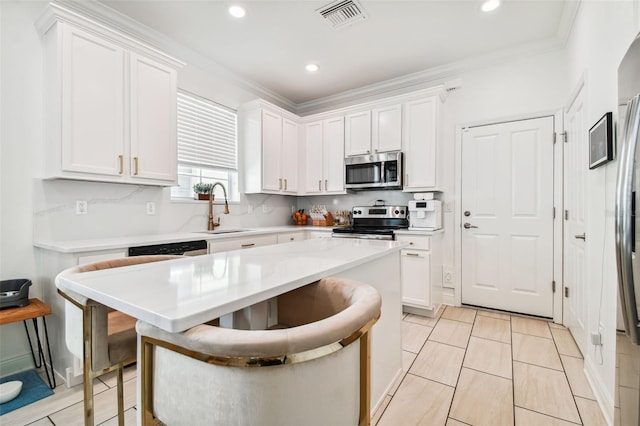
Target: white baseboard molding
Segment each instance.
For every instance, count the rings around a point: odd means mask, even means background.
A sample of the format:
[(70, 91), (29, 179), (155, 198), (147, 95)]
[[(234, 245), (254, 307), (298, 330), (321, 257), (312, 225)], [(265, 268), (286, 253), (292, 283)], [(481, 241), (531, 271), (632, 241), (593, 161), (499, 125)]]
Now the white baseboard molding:
[[(28, 353), (23, 355), (0, 361), (0, 369), (2, 378), (22, 371), (30, 370), (35, 368), (31, 354)], [(65, 383), (65, 378), (53, 369), (53, 373), (55, 376), (56, 384)], [(47, 363), (47, 368), (52, 372), (51, 365)], [(35, 369), (38, 371), (43, 371), (42, 367), (41, 369)]]
[(34, 368), (34, 366), (31, 354), (27, 352), (27, 354), (22, 355), (8, 359), (3, 359), (0, 363), (0, 369), (3, 377)]
[(606, 422), (610, 426), (612, 426), (614, 422), (614, 399), (602, 381), (599, 375), (597, 374), (593, 364), (591, 358), (587, 357), (584, 362), (584, 372), (602, 412)]

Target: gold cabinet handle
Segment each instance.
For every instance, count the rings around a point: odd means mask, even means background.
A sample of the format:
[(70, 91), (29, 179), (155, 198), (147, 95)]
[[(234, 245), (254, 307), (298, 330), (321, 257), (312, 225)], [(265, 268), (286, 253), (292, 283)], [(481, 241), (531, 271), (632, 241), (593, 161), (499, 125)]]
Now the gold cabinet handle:
[(329, 180), (325, 179), (325, 191), (328, 191), (328, 181)]
[(255, 246), (255, 243), (250, 243), (246, 244), (242, 244), (241, 247), (242, 248), (246, 248), (250, 247)]
[(134, 175), (136, 175), (136, 177), (139, 173), (139, 158), (137, 157), (135, 157), (133, 158), (134, 162)]
[(285, 177), (284, 182), (284, 188), (285, 192), (287, 189), (287, 185), (288, 187), (287, 183), (287, 179)]
[(279, 190), (282, 190), (282, 178), (279, 178)]
[(419, 254), (417, 253), (406, 253), (407, 256), (418, 257), (419, 257)]
[(124, 172), (124, 157), (123, 155), (119, 155), (118, 157), (119, 161), (119, 174), (121, 174), (121, 176)]
[(322, 191), (322, 183), (320, 179), (319, 182), (319, 186), (318, 184), (319, 191)]

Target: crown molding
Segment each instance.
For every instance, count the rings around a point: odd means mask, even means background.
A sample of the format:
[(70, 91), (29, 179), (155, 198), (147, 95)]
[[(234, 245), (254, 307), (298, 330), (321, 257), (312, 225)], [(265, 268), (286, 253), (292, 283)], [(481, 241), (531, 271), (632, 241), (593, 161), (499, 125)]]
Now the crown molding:
[(568, 40), (573, 28), (577, 14), (581, 4), (581, 0), (568, 0), (564, 2), (563, 10), (558, 28), (558, 31), (556, 36), (563, 47), (565, 46)]
[(514, 48), (476, 57), (436, 67), (399, 77), (390, 79), (344, 92), (310, 101), (297, 104), (295, 112), (301, 116), (313, 114), (355, 103), (361, 103), (365, 100), (372, 100), (393, 95), (397, 95), (434, 86), (442, 83), (451, 90), (461, 88), (460, 83), (455, 87), (449, 87), (448, 81), (456, 79), (461, 74), (474, 70), (491, 67), (500, 64), (512, 62), (534, 56), (560, 50), (565, 46), (556, 36), (545, 41), (532, 43)]

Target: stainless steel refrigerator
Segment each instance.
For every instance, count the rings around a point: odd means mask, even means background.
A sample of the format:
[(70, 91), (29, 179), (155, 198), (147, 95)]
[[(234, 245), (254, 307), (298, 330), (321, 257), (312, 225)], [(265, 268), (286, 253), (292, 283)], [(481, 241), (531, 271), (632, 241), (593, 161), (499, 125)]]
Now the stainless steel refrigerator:
[(640, 321), (638, 317), (640, 296), (640, 255), (637, 251), (640, 247), (640, 226), (636, 212), (636, 206), (640, 206), (640, 123), (640, 35), (634, 41), (620, 64), (618, 71), (618, 101), (619, 108), (618, 143), (619, 148), (615, 219), (617, 265), (618, 269), (618, 312), (622, 314), (622, 323), (618, 325), (616, 348), (616, 382), (615, 425), (628, 426), (640, 426), (639, 413), (640, 405)]

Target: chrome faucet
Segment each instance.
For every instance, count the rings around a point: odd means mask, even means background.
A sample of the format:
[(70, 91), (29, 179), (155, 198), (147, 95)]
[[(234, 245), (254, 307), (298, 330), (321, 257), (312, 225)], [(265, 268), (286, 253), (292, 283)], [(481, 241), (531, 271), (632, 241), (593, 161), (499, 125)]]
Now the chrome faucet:
[(229, 214), (229, 210), (228, 206), (226, 189), (223, 184), (219, 182), (215, 182), (211, 189), (209, 200), (209, 215), (208, 230), (214, 230), (216, 226), (220, 226), (220, 220), (218, 217), (218, 221), (216, 224), (213, 220), (213, 212), (214, 190), (218, 184), (222, 188), (225, 200), (224, 214)]

